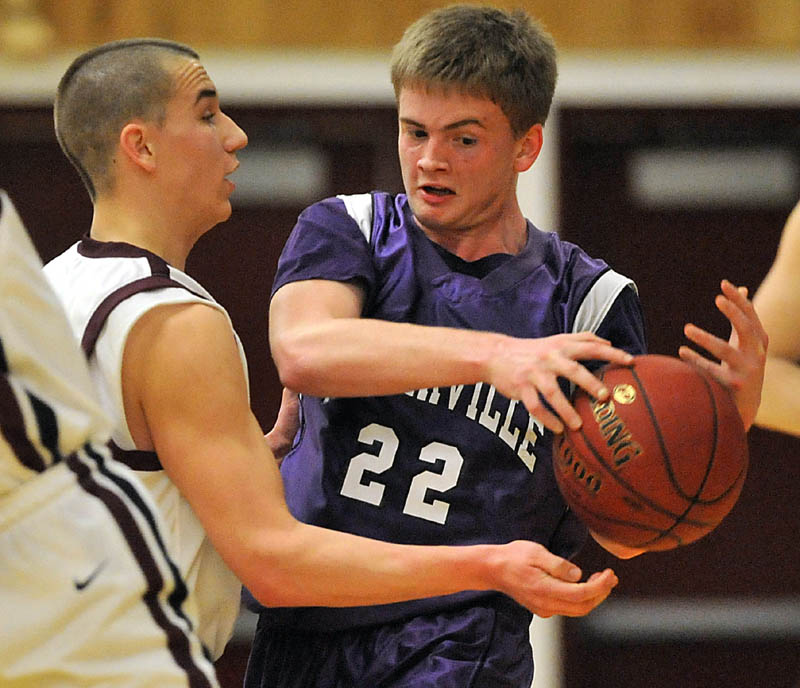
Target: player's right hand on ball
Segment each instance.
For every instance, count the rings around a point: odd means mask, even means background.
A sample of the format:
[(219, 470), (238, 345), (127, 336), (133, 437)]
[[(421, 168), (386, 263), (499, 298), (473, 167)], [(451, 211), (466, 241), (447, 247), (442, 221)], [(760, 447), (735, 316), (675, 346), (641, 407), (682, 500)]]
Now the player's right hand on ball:
[(618, 578), (610, 568), (593, 574), (581, 583), (582, 571), (569, 561), (550, 552), (538, 543), (520, 540), (510, 543), (499, 548), (507, 558), (501, 567), (502, 585), (499, 589), (509, 595), (536, 615), (545, 618), (555, 615), (561, 615), (574, 617), (586, 615), (606, 599), (618, 582)]
[(560, 388), (558, 378), (565, 378), (575, 385), (584, 389), (594, 397), (603, 400), (610, 394), (601, 381), (578, 361), (600, 360), (627, 365), (633, 362), (633, 355), (612, 346), (609, 341), (589, 332), (571, 334), (562, 334), (536, 339), (527, 339), (504, 337), (500, 340), (496, 351), (492, 354), (489, 366), (489, 380), (500, 393), (512, 399), (520, 400), (534, 417), (550, 430), (556, 433), (562, 432), (565, 424), (574, 431), (581, 427), (581, 419)]

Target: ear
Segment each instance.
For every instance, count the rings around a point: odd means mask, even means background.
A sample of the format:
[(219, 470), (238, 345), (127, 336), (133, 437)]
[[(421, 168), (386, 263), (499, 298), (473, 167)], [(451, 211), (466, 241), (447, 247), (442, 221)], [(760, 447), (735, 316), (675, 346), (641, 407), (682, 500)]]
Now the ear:
[(537, 158), (541, 150), (543, 143), (543, 125), (536, 123), (518, 139), (517, 144), (518, 147), (514, 165), (516, 172), (520, 173), (529, 169), (533, 164)]
[(154, 147), (150, 137), (150, 129), (146, 124), (134, 121), (125, 125), (120, 134), (119, 143), (122, 154), (132, 163), (149, 172), (155, 168), (155, 160)]

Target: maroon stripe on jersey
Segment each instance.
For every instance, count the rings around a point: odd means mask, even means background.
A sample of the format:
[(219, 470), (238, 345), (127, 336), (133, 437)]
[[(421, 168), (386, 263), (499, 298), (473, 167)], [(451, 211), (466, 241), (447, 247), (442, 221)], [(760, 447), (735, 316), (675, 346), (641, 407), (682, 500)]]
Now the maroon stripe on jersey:
[(168, 267), (166, 262), (155, 254), (143, 248), (125, 242), (111, 241), (99, 241), (92, 238), (87, 235), (82, 238), (77, 247), (78, 254), (91, 258), (147, 258), (151, 265), (159, 264), (159, 268), (154, 268), (154, 274), (168, 274)]
[(154, 254), (147, 255), (151, 270), (154, 275), (160, 275), (168, 277), (170, 276), (169, 265), (159, 257)]
[(47, 464), (35, 447), (28, 436), (23, 416), (16, 397), (7, 377), (3, 375), (0, 379), (0, 430), (21, 463), (32, 471), (41, 472), (47, 468)]
[(114, 291), (105, 298), (91, 316), (84, 331), (81, 342), (82, 348), (87, 357), (91, 356), (101, 331), (108, 317), (115, 307), (121, 302), (137, 293), (164, 288), (176, 287), (186, 289), (185, 285), (162, 275), (151, 275), (131, 282)]
[(111, 441), (109, 444), (113, 457), (118, 461), (137, 471), (159, 471), (163, 469), (158, 456), (156, 452), (140, 450), (125, 450), (119, 447), (115, 442)]
[[(165, 612), (158, 597), (165, 589), (165, 580), (133, 514), (129, 505), (116, 493), (100, 484), (93, 472), (93, 468), (130, 494), (135, 489), (118, 475), (114, 475), (104, 467), (102, 457), (91, 450), (87, 444), (83, 460), (75, 452), (66, 458), (66, 463), (75, 474), (84, 490), (98, 499), (107, 507), (126, 539), (147, 583), (147, 588), (143, 600), (158, 626), (162, 628), (167, 638), (167, 647), (178, 665), (186, 674), (191, 688), (210, 688), (211, 684), (205, 674), (196, 664), (185, 629), (171, 620)], [(177, 614), (186, 621), (187, 627), (191, 629), (191, 623), (184, 614), (181, 606), (186, 594), (184, 581), (176, 576), (171, 582), (174, 589), (168, 596), (169, 603)], [(142, 513), (149, 523), (154, 524), (152, 513)], [(170, 569), (175, 576), (177, 570), (170, 560)], [(142, 502), (138, 508), (144, 512), (149, 511)], [(160, 535), (155, 531), (156, 541), (162, 542)], [(167, 552), (162, 550), (162, 555), (169, 560)]]
[(88, 258), (146, 258), (152, 274), (124, 285), (107, 296), (91, 316), (82, 336), (81, 345), (87, 357), (92, 355), (99, 335), (109, 315), (118, 304), (136, 293), (158, 289), (174, 287), (184, 289), (204, 300), (208, 300), (207, 296), (200, 294), (178, 281), (170, 278), (170, 265), (157, 255), (145, 249), (123, 242), (101, 242), (86, 236), (77, 244), (77, 253)]

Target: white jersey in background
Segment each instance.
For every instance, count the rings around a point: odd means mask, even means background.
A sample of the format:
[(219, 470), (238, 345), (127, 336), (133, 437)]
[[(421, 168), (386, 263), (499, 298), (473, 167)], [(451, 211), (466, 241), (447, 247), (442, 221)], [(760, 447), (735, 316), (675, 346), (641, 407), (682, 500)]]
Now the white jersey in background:
[(0, 685), (5, 687), (116, 686), (216, 688), (215, 672), (194, 632), (186, 585), (166, 551), (156, 507), (132, 472), (112, 458), (106, 445), (111, 425), (96, 400), (85, 359), (78, 349), (59, 303), (41, 272), (41, 261), (7, 195), (0, 191), (0, 464), (0, 658)]

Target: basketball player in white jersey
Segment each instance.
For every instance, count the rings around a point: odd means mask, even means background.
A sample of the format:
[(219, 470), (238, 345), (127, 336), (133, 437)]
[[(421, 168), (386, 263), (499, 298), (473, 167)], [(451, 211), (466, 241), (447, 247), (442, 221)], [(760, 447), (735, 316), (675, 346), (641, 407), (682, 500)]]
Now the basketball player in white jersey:
[[(75, 335), (81, 340), (105, 407), (112, 414), (115, 455), (136, 469), (151, 490), (167, 523), (168, 544), (199, 601), (199, 635), (218, 658), (230, 635), (239, 602), (239, 579), (266, 606), (320, 605), (336, 607), (386, 603), (469, 590), (500, 590), (542, 615), (585, 615), (605, 599), (618, 580), (610, 569), (583, 580), (579, 568), (534, 542), (516, 541), (501, 545), (417, 546), (381, 542), (298, 522), (288, 511), (276, 462), (250, 409), (243, 355), (227, 314), (197, 282), (183, 272), (188, 253), (201, 235), (230, 216), (231, 173), (238, 167), (236, 152), (247, 144), (246, 134), (220, 109), (216, 87), (193, 50), (179, 44), (152, 39), (136, 39), (103, 45), (77, 58), (61, 79), (55, 105), (56, 132), (61, 146), (83, 178), (93, 200), (94, 211), (90, 234), (47, 265), (46, 272), (65, 306)], [(584, 347), (589, 357), (623, 362), (631, 359), (626, 353), (598, 341)]]
[(126, 467), (113, 460), (106, 445), (111, 424), (96, 401), (85, 360), (75, 342), (60, 305), (41, 272), (41, 262), (8, 197), (0, 191), (0, 483), (0, 685), (5, 687), (98, 686), (187, 686), (201, 688), (217, 686), (214, 671), (184, 609), (186, 586), (165, 550), (157, 511), (145, 489)]

